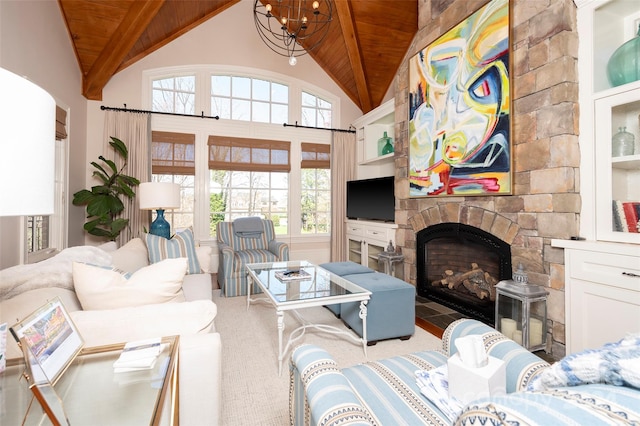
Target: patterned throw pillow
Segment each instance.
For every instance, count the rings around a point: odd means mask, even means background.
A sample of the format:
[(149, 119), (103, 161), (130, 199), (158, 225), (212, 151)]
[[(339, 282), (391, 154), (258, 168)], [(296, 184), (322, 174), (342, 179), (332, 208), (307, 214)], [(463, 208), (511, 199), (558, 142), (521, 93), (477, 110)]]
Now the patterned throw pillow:
[(615, 343), (609, 343), (598, 349), (590, 349), (567, 356), (546, 369), (529, 384), (528, 390), (541, 390), (553, 388), (598, 383), (634, 387), (640, 389), (640, 334), (632, 334)]
[(197, 274), (201, 273), (201, 267), (196, 252), (195, 241), (192, 229), (189, 228), (185, 230), (177, 233), (170, 239), (150, 234), (145, 234), (145, 240), (148, 250), (150, 263), (156, 263), (165, 259), (176, 258), (180, 258), (184, 257), (188, 259), (188, 265), (187, 274)]

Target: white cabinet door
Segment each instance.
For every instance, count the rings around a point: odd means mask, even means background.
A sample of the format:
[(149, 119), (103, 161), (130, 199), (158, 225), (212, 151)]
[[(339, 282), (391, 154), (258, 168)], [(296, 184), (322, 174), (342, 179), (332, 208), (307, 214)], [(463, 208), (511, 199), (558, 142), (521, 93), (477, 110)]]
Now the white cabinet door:
[(598, 240), (634, 243), (640, 243), (639, 217), (640, 213), (640, 152), (623, 156), (612, 156), (612, 137), (621, 129), (625, 129), (639, 139), (637, 144), (640, 148), (640, 89), (635, 89), (600, 98), (595, 101), (595, 115), (597, 119), (595, 124), (596, 158), (596, 236)]

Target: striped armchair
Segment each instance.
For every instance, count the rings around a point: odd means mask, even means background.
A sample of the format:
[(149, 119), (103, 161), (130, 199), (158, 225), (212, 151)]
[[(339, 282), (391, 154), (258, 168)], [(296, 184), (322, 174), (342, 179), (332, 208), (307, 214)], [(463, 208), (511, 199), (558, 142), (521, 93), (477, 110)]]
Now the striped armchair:
[[(223, 294), (228, 297), (247, 295), (247, 273), (243, 265), (250, 263), (281, 261), (289, 261), (289, 248), (286, 243), (275, 241), (274, 223), (270, 220), (254, 219), (253, 224), (261, 222), (262, 226), (252, 231), (239, 232), (238, 220), (231, 222), (221, 222), (217, 224), (217, 240), (219, 251), (219, 263), (217, 279)], [(254, 282), (251, 292), (255, 293), (262, 292)]]

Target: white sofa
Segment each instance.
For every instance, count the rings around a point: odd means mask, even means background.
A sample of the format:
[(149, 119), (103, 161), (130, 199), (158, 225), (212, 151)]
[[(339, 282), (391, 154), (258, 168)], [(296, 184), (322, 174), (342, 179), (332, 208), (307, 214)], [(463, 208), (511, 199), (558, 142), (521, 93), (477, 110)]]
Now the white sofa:
[[(181, 425), (218, 425), (221, 417), (221, 343), (219, 334), (215, 331), (214, 318), (217, 311), (212, 299), (212, 282), (210, 273), (185, 275), (182, 287), (185, 302), (176, 303), (161, 303), (100, 310), (84, 310), (73, 288), (66, 284), (72, 274), (72, 263), (77, 256), (81, 262), (88, 256), (78, 255), (80, 248), (70, 248), (62, 251), (57, 257), (65, 257), (64, 262), (46, 261), (39, 265), (23, 265), (0, 271), (0, 324), (6, 322), (10, 325), (25, 317), (49, 300), (59, 297), (73, 320), (85, 342), (86, 347), (137, 340), (159, 336), (180, 335), (179, 364), (179, 416)], [(85, 247), (81, 251), (91, 253), (90, 257), (98, 263), (109, 263), (121, 270), (131, 272), (149, 264), (144, 243), (139, 239), (131, 241), (120, 249), (111, 252), (108, 245), (101, 248)], [(203, 271), (209, 271), (210, 248), (197, 248)], [(21, 353), (15, 341), (9, 337), (7, 341), (7, 358), (20, 357)], [(16, 286), (11, 277), (21, 268), (28, 271), (26, 281)], [(76, 254), (64, 256), (66, 251), (72, 252)], [(53, 285), (47, 285), (51, 280), (56, 281)], [(38, 275), (38, 268), (45, 272)]]

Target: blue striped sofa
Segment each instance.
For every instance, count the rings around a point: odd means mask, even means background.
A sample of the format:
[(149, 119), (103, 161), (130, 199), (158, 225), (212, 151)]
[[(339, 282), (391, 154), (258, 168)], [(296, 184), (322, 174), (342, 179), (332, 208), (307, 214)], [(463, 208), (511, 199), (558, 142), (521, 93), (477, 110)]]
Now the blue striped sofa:
[(292, 354), (290, 368), (290, 424), (298, 426), (307, 425), (448, 425), (453, 424), (432, 402), (422, 395), (416, 383), (415, 371), (435, 368), (446, 363), (447, 358), (456, 353), (454, 339), (467, 335), (482, 335), (487, 353), (506, 362), (507, 395), (477, 400), (466, 406), (453, 425), (558, 425), (562, 424), (585, 425), (640, 424), (640, 390), (628, 387), (592, 384), (533, 392), (526, 389), (533, 379), (548, 368), (549, 364), (487, 325), (474, 320), (462, 319), (451, 324), (444, 332), (441, 350), (419, 352), (358, 365), (340, 370), (328, 353), (315, 345), (300, 345)]
[[(219, 252), (219, 262), (217, 278), (220, 286), (222, 295), (229, 297), (246, 295), (248, 278), (244, 265), (250, 263), (289, 261), (289, 248), (286, 243), (276, 241), (274, 226), (272, 220), (262, 219), (263, 231), (258, 236), (244, 237), (234, 234), (233, 222), (218, 222), (217, 227), (217, 241)], [(253, 294), (261, 292), (260, 288), (254, 283), (251, 292)]]

